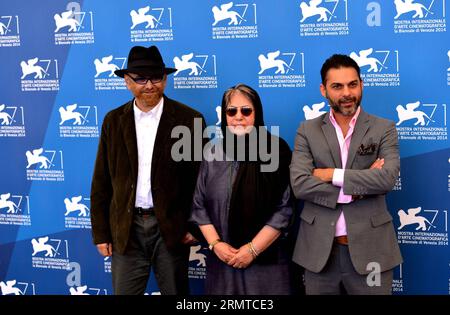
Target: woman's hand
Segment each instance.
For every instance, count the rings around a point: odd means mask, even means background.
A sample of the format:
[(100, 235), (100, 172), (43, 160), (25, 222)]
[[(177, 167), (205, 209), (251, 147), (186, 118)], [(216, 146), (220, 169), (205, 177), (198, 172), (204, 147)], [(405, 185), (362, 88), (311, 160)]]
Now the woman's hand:
[(229, 264), (229, 262), (235, 255), (238, 251), (238, 250), (232, 247), (232, 246), (225, 242), (219, 242), (214, 246), (213, 250), (214, 252), (220, 260), (227, 264)]
[(233, 267), (239, 269), (247, 268), (253, 261), (254, 257), (251, 252), (248, 244), (244, 244), (246, 245), (241, 246), (237, 252), (234, 256), (229, 262), (228, 264)]

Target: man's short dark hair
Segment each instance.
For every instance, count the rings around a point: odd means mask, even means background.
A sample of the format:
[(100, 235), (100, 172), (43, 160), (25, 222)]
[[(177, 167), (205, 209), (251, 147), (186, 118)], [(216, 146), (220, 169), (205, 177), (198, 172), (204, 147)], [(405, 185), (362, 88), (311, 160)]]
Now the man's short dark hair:
[(322, 84), (326, 84), (326, 77), (327, 73), (331, 68), (336, 69), (338, 69), (342, 67), (349, 68), (353, 68), (357, 71), (358, 75), (358, 76), (361, 80), (360, 73), (360, 68), (356, 62), (350, 57), (346, 55), (340, 54), (334, 54), (326, 60), (322, 66), (320, 73), (321, 73)]

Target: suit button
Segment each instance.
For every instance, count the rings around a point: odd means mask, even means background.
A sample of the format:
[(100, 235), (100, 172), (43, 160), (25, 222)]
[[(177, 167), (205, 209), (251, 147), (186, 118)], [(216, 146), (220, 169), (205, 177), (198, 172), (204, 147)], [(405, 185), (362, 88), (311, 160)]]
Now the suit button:
[(131, 189), (134, 189), (134, 184), (132, 184), (131, 187)]
[(335, 224), (335, 222), (333, 220), (331, 223), (331, 226), (334, 226)]

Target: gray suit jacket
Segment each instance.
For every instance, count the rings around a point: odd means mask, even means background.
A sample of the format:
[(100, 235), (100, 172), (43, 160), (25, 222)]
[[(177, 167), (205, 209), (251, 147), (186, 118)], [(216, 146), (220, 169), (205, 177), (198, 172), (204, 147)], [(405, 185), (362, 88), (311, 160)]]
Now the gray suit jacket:
[[(351, 260), (358, 274), (368, 274), (371, 270), (365, 270), (370, 262), (379, 262), (382, 271), (391, 269), (402, 262), (402, 259), (392, 221), (392, 217), (387, 209), (385, 194), (393, 188), (400, 171), (399, 150), (397, 132), (393, 122), (367, 114), (361, 109), (351, 141), (344, 178), (344, 193), (350, 195), (358, 195), (363, 198), (341, 206), (345, 216)], [(336, 222), (340, 213), (336, 208), (340, 188), (311, 175), (314, 168), (342, 168), (339, 145), (335, 129), (331, 122), (328, 113), (315, 119), (303, 122), (298, 129), (295, 141), (295, 146), (290, 167), (291, 183), (295, 196), (305, 201), (301, 217), (301, 223), (293, 257), (294, 262), (313, 272), (319, 272), (324, 268), (332, 248)], [(378, 157), (386, 159), (382, 169), (368, 169)]]

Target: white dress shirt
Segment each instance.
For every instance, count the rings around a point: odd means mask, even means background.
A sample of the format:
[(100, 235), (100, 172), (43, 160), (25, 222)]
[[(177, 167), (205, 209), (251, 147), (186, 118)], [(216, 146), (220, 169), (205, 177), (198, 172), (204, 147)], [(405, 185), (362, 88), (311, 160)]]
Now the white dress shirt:
[(153, 200), (151, 190), (151, 168), (154, 145), (159, 122), (163, 111), (163, 97), (160, 101), (150, 112), (144, 112), (139, 109), (136, 104), (136, 100), (134, 100), (134, 114), (136, 130), (136, 134), (138, 154), (138, 174), (136, 190), (136, 196), (135, 207), (149, 208), (153, 206)]

